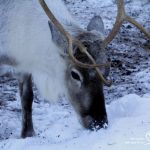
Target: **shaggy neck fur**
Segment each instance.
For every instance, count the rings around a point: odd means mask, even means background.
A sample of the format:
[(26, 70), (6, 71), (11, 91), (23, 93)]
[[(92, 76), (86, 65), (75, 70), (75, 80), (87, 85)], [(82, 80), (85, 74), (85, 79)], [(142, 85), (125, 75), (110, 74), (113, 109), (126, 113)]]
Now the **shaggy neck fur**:
[[(16, 61), (17, 65), (11, 64), (20, 72), (31, 73), (36, 84), (41, 93), (46, 99), (51, 100), (56, 98), (60, 93), (64, 93), (66, 90), (64, 79), (66, 68), (65, 60), (63, 60), (59, 54), (60, 49), (53, 43), (50, 31), (48, 24), (48, 19), (37, 0), (26, 0), (22, 1), (14, 0), (6, 0), (1, 6), (0, 16), (2, 20), (0, 24), (0, 39), (2, 39), (0, 45), (0, 55), (6, 56)], [(77, 26), (77, 25), (68, 12), (61, 0), (47, 0), (48, 5), (56, 17), (65, 27), (69, 29), (72, 25)]]

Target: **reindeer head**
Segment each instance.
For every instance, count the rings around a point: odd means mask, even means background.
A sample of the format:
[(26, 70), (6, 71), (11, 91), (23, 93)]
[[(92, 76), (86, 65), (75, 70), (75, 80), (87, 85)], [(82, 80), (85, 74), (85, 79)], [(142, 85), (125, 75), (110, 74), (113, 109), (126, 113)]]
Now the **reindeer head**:
[[(106, 59), (104, 49), (113, 39), (115, 37), (121, 26), (125, 20), (131, 23), (141, 30), (149, 40), (150, 38), (150, 34), (137, 22), (126, 14), (124, 4), (124, 0), (117, 0), (118, 12), (116, 21), (114, 26), (112, 30), (105, 40), (103, 41), (101, 34), (102, 34), (104, 29), (102, 21), (100, 17), (94, 17), (89, 24), (86, 31), (79, 29), (74, 30), (76, 34), (72, 36), (67, 32), (65, 30), (48, 8), (44, 1), (45, 0), (39, 0), (46, 13), (50, 19), (60, 31), (59, 35), (63, 34), (67, 40), (68, 44), (67, 46), (69, 55), (72, 61), (68, 64), (68, 68), (66, 72), (66, 80), (71, 98), (71, 102), (80, 116), (82, 122), (85, 127), (90, 129), (95, 128), (100, 128), (107, 124), (107, 116), (105, 108), (103, 90), (103, 83), (110, 86), (110, 82), (106, 81), (104, 77), (108, 76), (109, 69), (105, 69), (100, 71), (97, 64), (103, 64), (100, 66), (107, 67), (102, 63), (106, 63)], [(59, 40), (59, 36), (55, 36), (57, 32), (55, 32), (54, 28), (50, 25), (54, 42), (66, 49), (66, 46), (63, 45), (67, 41)], [(91, 63), (92, 61), (92, 65), (88, 65)]]
[[(90, 129), (96, 128), (100, 128), (107, 124), (107, 116), (105, 108), (105, 104), (103, 92), (103, 84), (94, 68), (83, 68), (75, 63), (74, 63), (68, 58), (64, 58), (67, 59), (67, 65), (66, 76), (65, 76), (69, 94), (70, 96), (70, 100), (76, 111), (79, 115), (81, 119), (82, 124), (87, 128)], [(97, 64), (103, 64), (107, 61), (103, 45), (103, 40), (104, 26), (101, 17), (97, 16), (96, 16), (91, 19), (86, 31), (78, 27), (71, 25), (71, 29), (69, 26), (70, 31), (69, 31), (72, 36), (83, 44), (91, 55)], [(64, 51), (67, 49), (67, 42), (63, 39), (66, 39), (64, 37), (50, 21), (49, 24), (51, 30), (52, 36), (52, 40)], [(78, 45), (73, 45), (73, 53), (75, 58), (79, 61), (83, 63), (90, 64), (91, 62), (85, 53), (82, 53), (79, 48)], [(108, 69), (101, 68), (101, 71), (105, 77), (108, 75)]]
[[(103, 127), (108, 123), (107, 120), (107, 116), (105, 106), (105, 102), (103, 92), (103, 84), (98, 75), (95, 69), (91, 68), (82, 68), (75, 64), (69, 64), (68, 67), (66, 75), (66, 80), (71, 98), (70, 98), (72, 103), (75, 108), (81, 119), (81, 121), (84, 127), (90, 129), (96, 128), (97, 129)], [(103, 64), (107, 62), (106, 58), (102, 40), (104, 31), (104, 26), (102, 21), (100, 17), (96, 16), (91, 19), (91, 20), (87, 28), (87, 31), (81, 31), (74, 37), (76, 38), (86, 47), (88, 52), (92, 55), (97, 64)], [(90, 64), (90, 61), (86, 54), (82, 53), (79, 48), (75, 46), (74, 49), (74, 55), (76, 59), (83, 63)], [(101, 69), (101, 71), (105, 77), (107, 76), (109, 71), (105, 69)]]
[[(107, 82), (104, 77), (108, 76), (109, 69), (105, 69), (104, 65), (100, 66), (96, 64), (105, 64), (107, 61), (104, 49), (103, 40), (104, 26), (101, 17), (97, 16), (93, 17), (87, 27), (87, 31), (73, 24), (65, 24), (60, 30), (57, 26), (61, 26), (53, 15), (51, 22), (49, 22), (53, 42), (64, 51), (69, 49), (68, 53), (71, 56), (67, 58), (65, 57), (67, 64), (66, 74), (65, 77), (69, 95), (70, 95), (70, 100), (77, 113), (79, 114), (82, 123), (85, 128), (92, 129), (98, 129), (106, 126), (108, 122), (107, 119), (107, 115), (105, 107), (105, 103), (103, 91), (103, 81)], [(44, 5), (44, 9), (49, 16), (50, 11), (43, 0), (39, 1)], [(62, 34), (63, 31), (66, 34)], [(54, 22), (53, 23), (53, 18), (55, 20)], [(66, 40), (68, 37), (68, 41)], [(92, 63), (92, 65), (88, 65)], [(56, 24), (54, 23), (56, 21)]]

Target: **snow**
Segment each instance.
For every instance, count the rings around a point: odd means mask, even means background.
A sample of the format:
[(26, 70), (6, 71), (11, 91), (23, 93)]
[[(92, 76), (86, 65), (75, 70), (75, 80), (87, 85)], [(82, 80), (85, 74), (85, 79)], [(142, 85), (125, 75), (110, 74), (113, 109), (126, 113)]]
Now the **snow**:
[[(110, 97), (114, 100), (107, 104), (107, 109), (109, 124), (108, 128), (92, 132), (84, 129), (79, 122), (78, 117), (71, 106), (68, 102), (65, 97), (61, 97), (57, 103), (51, 104), (44, 100), (38, 95), (35, 96), (33, 107), (33, 119), (36, 136), (31, 138), (22, 139), (20, 138), (21, 124), (21, 113), (20, 98), (18, 93), (18, 89), (14, 88), (14, 82), (16, 88), (16, 82), (13, 81), (6, 85), (1, 84), (1, 92), (4, 94), (12, 93), (12, 97), (8, 97), (8, 101), (0, 101), (0, 150), (46, 150), (50, 149), (65, 150), (118, 150), (149, 150), (150, 148), (150, 86), (150, 69), (148, 68), (149, 64), (146, 68), (142, 66), (143, 69), (132, 75), (133, 79), (136, 83), (134, 86), (141, 88), (145, 94), (141, 96), (134, 93), (132, 94), (128, 94), (128, 89), (125, 90), (125, 85), (114, 85), (113, 88), (117, 93), (123, 95), (121, 98), (117, 98), (114, 93), (110, 93)], [(71, 0), (77, 4), (70, 3), (67, 5), (72, 12), (76, 15), (77, 19), (81, 21), (82, 25), (85, 27), (91, 17), (95, 14), (99, 14), (100, 10), (105, 23), (107, 30), (111, 28), (116, 14), (116, 7), (112, 0), (102, 1), (104, 0), (92, 0), (82, 1), (82, 6), (80, 0)], [(127, 9), (129, 12), (141, 10), (144, 5), (147, 14), (141, 13), (137, 19), (142, 23), (149, 18), (149, 11), (150, 5), (145, 6), (144, 4), (149, 2), (148, 0), (139, 0), (135, 1), (129, 0)], [(125, 83), (129, 86), (131, 84)], [(132, 29), (132, 30), (136, 31), (138, 30)]]
[[(63, 109), (69, 106), (55, 105), (51, 105), (51, 106), (47, 103), (40, 107), (36, 107), (33, 114), (35, 126), (37, 136), (30, 138), (23, 139), (17, 138), (12, 137), (6, 140), (2, 140), (0, 143), (0, 149), (3, 150), (36, 150), (40, 150), (55, 149), (60, 150), (64, 149), (69, 150), (84, 150), (82, 149), (91, 150), (97, 150), (101, 149), (112, 150), (120, 149), (125, 150), (129, 149), (146, 150), (150, 149), (150, 113), (149, 109), (150, 103), (150, 95), (147, 94), (142, 97), (138, 96), (134, 94), (130, 94), (123, 97), (113, 102), (109, 105), (107, 105), (107, 109), (109, 121), (109, 125), (107, 129), (102, 129), (98, 131), (91, 132), (83, 129), (79, 123), (76, 116), (71, 108)], [(13, 125), (13, 120), (10, 120), (11, 124), (11, 128), (15, 128), (15, 124), (17, 121), (18, 117)], [(18, 135), (18, 130), (15, 129), (16, 135)]]

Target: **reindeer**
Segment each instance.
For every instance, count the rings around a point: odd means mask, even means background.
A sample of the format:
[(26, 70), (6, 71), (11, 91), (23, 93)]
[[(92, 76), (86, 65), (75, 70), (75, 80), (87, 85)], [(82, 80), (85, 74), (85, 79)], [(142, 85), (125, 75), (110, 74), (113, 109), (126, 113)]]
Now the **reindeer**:
[[(81, 28), (79, 24), (74, 20), (65, 7), (61, 0), (50, 0), (48, 7), (44, 0), (35, 1), (31, 0), (22, 1), (12, 0), (8, 1), (2, 5), (7, 4), (7, 7), (3, 7), (1, 15), (4, 20), (1, 24), (0, 38), (2, 39), (2, 46), (0, 50), (0, 64), (6, 64), (14, 67), (17, 73), (17, 77), (19, 84), (22, 108), (22, 128), (21, 137), (24, 138), (35, 135), (32, 120), (32, 105), (33, 99), (32, 78), (42, 95), (50, 101), (54, 92), (51, 89), (55, 82), (58, 93), (62, 91), (62, 88), (67, 89), (63, 92), (67, 92), (71, 103), (79, 116), (84, 127), (91, 130), (96, 129), (96, 130), (107, 127), (108, 122), (103, 91), (103, 84), (110, 86), (112, 82), (106, 79), (109, 73), (110, 64), (107, 62), (107, 58), (105, 48), (112, 40), (117, 33), (116, 27), (117, 25), (114, 26), (115, 30), (113, 29), (106, 39), (104, 39), (104, 25), (100, 16), (94, 16), (90, 21), (87, 27), (87, 30)], [(47, 17), (43, 12), (39, 4), (40, 3), (50, 20), (47, 24)], [(118, 0), (118, 8), (124, 5), (123, 0)], [(7, 18), (3, 13), (3, 11), (7, 12)], [(123, 3), (120, 6), (120, 1)], [(120, 26), (117, 29), (119, 30)]]

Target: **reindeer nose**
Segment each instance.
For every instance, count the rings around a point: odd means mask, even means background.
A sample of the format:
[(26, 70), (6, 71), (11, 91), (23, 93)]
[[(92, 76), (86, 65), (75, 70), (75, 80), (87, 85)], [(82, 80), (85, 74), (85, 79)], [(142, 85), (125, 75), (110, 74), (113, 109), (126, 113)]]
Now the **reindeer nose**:
[(106, 116), (102, 119), (95, 119), (92, 117), (88, 115), (89, 116), (87, 116), (83, 118), (82, 117), (83, 126), (88, 129), (93, 131), (97, 130), (96, 131), (102, 128), (106, 129), (108, 126), (108, 121)]

